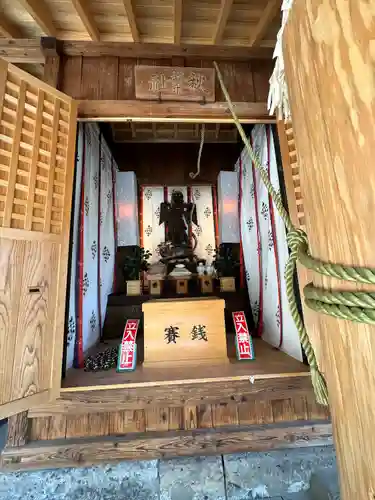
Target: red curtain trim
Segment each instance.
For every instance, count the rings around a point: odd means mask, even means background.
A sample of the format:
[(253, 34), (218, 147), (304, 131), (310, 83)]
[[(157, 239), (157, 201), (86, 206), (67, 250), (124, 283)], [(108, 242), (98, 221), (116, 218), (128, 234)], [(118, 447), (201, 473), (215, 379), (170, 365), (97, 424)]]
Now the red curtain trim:
[[(192, 203), (192, 188), (191, 186), (187, 186), (187, 199), (188, 203)], [(192, 224), (190, 224), (189, 227), (188, 241), (191, 246), (193, 245), (192, 238)]]
[(240, 287), (242, 290), (245, 286), (245, 276), (243, 248), (242, 244), (241, 227), (241, 216), (242, 212), (241, 208), (242, 202), (242, 173), (243, 169), (242, 164), (242, 157), (240, 154), (239, 162), (240, 166), (239, 173), (239, 186), (238, 207), (239, 225), (240, 247)]
[(100, 284), (101, 280), (101, 236), (100, 225), (101, 203), (101, 156), (102, 152), (101, 147), (102, 136), (100, 131), (99, 136), (99, 151), (98, 184), (98, 214), (97, 223), (98, 237), (97, 235), (98, 243), (98, 264), (97, 269), (98, 273), (97, 278), (98, 302), (98, 315), (99, 331), (100, 339), (102, 336), (102, 325), (101, 302), (101, 288)]
[(79, 283), (77, 325), (75, 366), (78, 368), (82, 368), (84, 364), (83, 349), (83, 301), (84, 297), (83, 292), (84, 266), (84, 220), (85, 214), (84, 210), (85, 192), (84, 185), (85, 187), (85, 156), (86, 152), (85, 143), (85, 127), (83, 124), (83, 143), (82, 166), (81, 191), (80, 204), (80, 215), (79, 238)]
[[(279, 260), (276, 231), (275, 218), (274, 210), (273, 201), (270, 195), (269, 196), (270, 218), (273, 241), (274, 245), (273, 245), (275, 261), (276, 272), (278, 292), (278, 306), (280, 314), (279, 323), (279, 332), (280, 334), (278, 347), (280, 348), (283, 343), (283, 326), (282, 315), (281, 292), (281, 282)], [(270, 134), (271, 132), (270, 127), (266, 127), (267, 148), (268, 164), (268, 174), (270, 179)]]
[(143, 200), (144, 194), (144, 187), (142, 184), (140, 187), (139, 207), (139, 229), (140, 233), (139, 235), (140, 243), (140, 247), (142, 248), (144, 243), (143, 240), (143, 206), (144, 198)]
[(218, 213), (217, 192), (216, 186), (212, 186), (212, 200), (213, 204), (214, 224), (215, 244), (217, 249), (219, 246), (219, 234)]
[[(168, 186), (164, 186), (163, 188), (164, 194), (164, 202), (167, 203), (168, 201)], [(165, 232), (165, 241), (167, 240), (168, 228), (167, 223), (164, 224)]]
[(113, 220), (114, 242), (114, 248), (115, 256), (114, 260), (113, 279), (113, 291), (116, 291), (117, 282), (116, 279), (116, 266), (117, 244), (117, 225), (116, 202), (116, 176), (115, 174), (116, 170), (114, 164), (113, 158), (111, 155), (111, 162), (112, 184), (112, 192), (113, 214)]
[[(262, 254), (260, 235), (259, 210), (258, 212), (258, 195), (256, 183), (256, 171), (253, 161), (252, 164), (253, 179), (254, 189), (254, 201), (256, 221), (257, 241), (258, 264), (259, 272), (259, 306), (258, 325), (256, 325), (257, 331), (257, 336), (262, 336), (263, 330), (263, 284), (262, 261)], [(250, 135), (250, 143), (253, 148), (253, 141)]]

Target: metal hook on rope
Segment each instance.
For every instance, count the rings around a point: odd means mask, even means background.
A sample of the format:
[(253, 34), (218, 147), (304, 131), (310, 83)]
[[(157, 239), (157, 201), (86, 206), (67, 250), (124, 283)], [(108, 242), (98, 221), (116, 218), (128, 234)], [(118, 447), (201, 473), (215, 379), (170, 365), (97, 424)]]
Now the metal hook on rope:
[(191, 179), (195, 179), (200, 173), (200, 169), (201, 157), (204, 143), (205, 135), (205, 124), (203, 123), (201, 127), (201, 134), (200, 145), (198, 154), (197, 165), (197, 170), (194, 174), (194, 172), (190, 172), (189, 175)]

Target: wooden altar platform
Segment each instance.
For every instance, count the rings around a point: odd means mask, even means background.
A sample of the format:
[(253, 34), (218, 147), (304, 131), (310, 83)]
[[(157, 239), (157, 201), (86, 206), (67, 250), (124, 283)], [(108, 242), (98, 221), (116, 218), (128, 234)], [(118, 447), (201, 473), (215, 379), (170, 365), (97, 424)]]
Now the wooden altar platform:
[(227, 335), (229, 363), (222, 365), (171, 368), (139, 367), (134, 372), (118, 373), (113, 371), (93, 373), (69, 369), (58, 400), (11, 418), (8, 444), (2, 455), (3, 467), (14, 469), (77, 466), (128, 459), (162, 458), (176, 456), (211, 454), (328, 444), (332, 444), (332, 432), (328, 409), (316, 404), (307, 367), (259, 339), (254, 339), (256, 360), (244, 363), (236, 361), (233, 335)]

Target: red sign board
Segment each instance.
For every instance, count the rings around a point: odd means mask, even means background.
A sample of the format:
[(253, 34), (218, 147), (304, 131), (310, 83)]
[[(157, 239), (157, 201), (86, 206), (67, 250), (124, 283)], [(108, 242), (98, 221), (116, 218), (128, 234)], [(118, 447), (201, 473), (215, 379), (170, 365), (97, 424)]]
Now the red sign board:
[(117, 371), (131, 371), (135, 369), (136, 363), (136, 337), (139, 325), (139, 320), (127, 320), (123, 335), (122, 341), (119, 347), (119, 354), (118, 358)]
[(255, 359), (255, 357), (252, 339), (250, 335), (245, 315), (243, 311), (233, 312), (232, 314), (235, 327), (236, 337), (236, 342), (237, 360), (251, 360)]

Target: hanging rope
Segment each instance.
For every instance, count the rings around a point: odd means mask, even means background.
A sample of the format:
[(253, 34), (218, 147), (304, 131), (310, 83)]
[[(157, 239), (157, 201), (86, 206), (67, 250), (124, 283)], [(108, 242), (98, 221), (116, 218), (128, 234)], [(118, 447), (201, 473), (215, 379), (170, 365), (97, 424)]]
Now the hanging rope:
[(189, 175), (191, 179), (195, 179), (200, 173), (200, 171), (201, 157), (204, 143), (205, 135), (205, 124), (203, 123), (201, 127), (201, 136), (199, 149), (197, 163), (197, 170), (194, 174), (194, 172), (190, 172)]
[[(308, 253), (308, 246), (307, 235), (300, 229), (294, 227), (288, 214), (284, 207), (280, 194), (276, 192), (271, 183), (267, 172), (254, 152), (240, 122), (237, 117), (229, 95), (226, 88), (220, 71), (216, 62), (214, 62), (220, 85), (237, 128), (252, 162), (258, 170), (261, 178), (277, 209), (288, 231), (287, 238), (290, 254), (285, 270), (286, 289), (290, 310), (298, 331), (301, 344), (305, 352), (310, 368), (313, 386), (318, 403), (328, 405), (328, 393), (326, 384), (323, 376), (319, 370), (316, 358), (308, 335), (297, 307), (294, 288), (294, 276), (297, 260), (305, 267), (326, 276), (358, 283), (375, 284), (375, 269), (363, 268), (327, 263), (314, 258)], [(338, 318), (362, 323), (375, 324), (375, 293), (360, 291), (345, 292), (333, 291), (317, 288), (313, 284), (309, 284), (304, 289), (305, 302), (308, 307), (316, 311)]]

